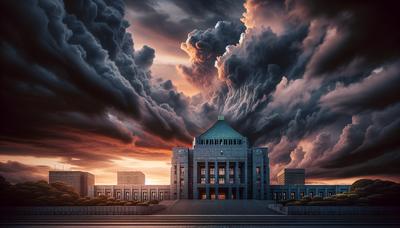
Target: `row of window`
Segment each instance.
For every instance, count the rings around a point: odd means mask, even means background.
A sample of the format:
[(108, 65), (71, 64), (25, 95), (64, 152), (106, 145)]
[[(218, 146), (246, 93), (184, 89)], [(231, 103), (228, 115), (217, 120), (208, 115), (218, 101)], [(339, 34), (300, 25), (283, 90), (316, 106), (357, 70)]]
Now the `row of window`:
[[(218, 180), (218, 184), (225, 184), (225, 178), (223, 177), (219, 177)], [(200, 180), (200, 184), (206, 184), (206, 179), (205, 177), (201, 177)], [(210, 177), (209, 179), (210, 184), (215, 184), (216, 182), (214, 177)], [(233, 177), (229, 178), (229, 184), (234, 184), (235, 182)]]
[[(124, 196), (123, 197), (122, 192), (117, 192), (115, 193), (115, 197), (116, 199), (125, 200), (133, 200), (137, 201), (140, 200), (139, 196), (139, 192), (133, 192), (133, 196), (131, 199), (130, 195), (131, 196), (130, 192), (125, 192)], [(151, 191), (151, 196), (150, 200), (160, 200), (169, 199), (169, 192), (158, 192), (158, 195), (156, 191)], [(148, 192), (144, 191), (146, 192), (142, 192), (142, 201), (146, 201), (149, 200), (148, 197)], [(112, 196), (111, 191), (106, 191), (105, 194), (106, 196), (110, 197)], [(100, 190), (98, 193), (97, 191), (97, 196), (105, 195)]]
[[(227, 169), (223, 168), (218, 168), (218, 175), (224, 175), (226, 174), (225, 171)], [(215, 175), (215, 170), (212, 166), (210, 169), (209, 167), (209, 175)], [(206, 169), (203, 167), (200, 168), (200, 173), (201, 175), (205, 175), (206, 173)], [(229, 170), (229, 175), (234, 175), (234, 168), (230, 167)], [(240, 169), (238, 169), (238, 174), (240, 174)]]
[(197, 141), (198, 144), (205, 145), (240, 145), (244, 142), (240, 139), (205, 139), (201, 139)]
[[(274, 192), (273, 197), (274, 200), (287, 200), (286, 192), (282, 192), (280, 193)], [(290, 199), (296, 199), (296, 192), (291, 192), (290, 195)], [(312, 198), (315, 196), (314, 192), (309, 192), (308, 196)], [(305, 194), (304, 192), (300, 192), (300, 199), (304, 198)], [(322, 192), (319, 192), (318, 196), (323, 197), (324, 197), (324, 192), (320, 191)], [(329, 197), (335, 194), (332, 192), (328, 192), (328, 194), (327, 196)]]

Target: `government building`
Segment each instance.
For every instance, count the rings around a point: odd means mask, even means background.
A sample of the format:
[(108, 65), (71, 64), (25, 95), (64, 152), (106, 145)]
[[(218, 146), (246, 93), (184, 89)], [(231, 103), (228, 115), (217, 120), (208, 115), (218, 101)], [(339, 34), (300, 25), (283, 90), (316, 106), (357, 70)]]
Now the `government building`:
[(215, 124), (202, 134), (194, 138), (192, 148), (177, 147), (173, 148), (171, 174), (171, 193), (173, 199), (267, 199), (269, 191), (269, 162), (267, 154), (267, 148), (262, 147), (250, 149), (248, 139), (236, 131), (220, 116)]
[(173, 149), (171, 165), (171, 199), (209, 199), (213, 200), (234, 199), (282, 200), (295, 199), (300, 199), (305, 196), (315, 197), (316, 196), (327, 197), (335, 194), (349, 191), (350, 185), (305, 185), (305, 169), (285, 169), (278, 173), (278, 185), (270, 185), (270, 175), (269, 168), (268, 149), (264, 147), (260, 147), (250, 148), (248, 139), (235, 130), (220, 116), (215, 124), (202, 134), (194, 138), (192, 148), (177, 147)]
[(305, 169), (285, 169), (277, 174), (278, 185), (271, 185), (268, 154), (268, 149), (264, 147), (250, 147), (248, 139), (235, 130), (220, 116), (216, 122), (206, 131), (193, 139), (192, 148), (179, 147), (173, 148), (171, 162), (170, 185), (146, 185), (144, 173), (137, 171), (121, 171), (117, 173), (117, 185), (94, 185), (94, 175), (86, 172), (74, 171), (49, 171), (49, 182), (63, 182), (72, 186), (82, 196), (99, 196), (103, 195), (122, 200), (134, 200), (138, 201), (192, 199), (207, 200), (223, 200), (227, 199), (238, 200), (254, 199), (261, 200), (272, 200), (276, 201), (294, 199), (298, 200), (306, 196), (313, 197), (328, 197), (340, 193), (347, 192), (351, 189), (349, 185), (305, 185)]

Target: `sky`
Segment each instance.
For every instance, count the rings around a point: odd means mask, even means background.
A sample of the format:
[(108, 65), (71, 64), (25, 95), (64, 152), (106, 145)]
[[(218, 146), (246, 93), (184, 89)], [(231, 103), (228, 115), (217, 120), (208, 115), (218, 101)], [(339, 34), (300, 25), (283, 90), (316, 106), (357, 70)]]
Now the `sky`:
[(306, 168), (308, 183), (349, 184), (360, 178), (377, 178), (399, 181), (400, 167), (400, 33), (398, 29), (400, 20), (395, 1), (327, 1), (305, 0), (293, 1), (239, 0), (235, 1), (135, 0), (26, 0), (28, 1), (0, 1), (1, 66), (0, 87), (0, 174), (13, 183), (47, 178), (48, 170), (83, 170), (96, 174), (96, 184), (115, 184), (117, 170), (139, 170), (146, 173), (146, 184), (169, 184), (171, 148), (175, 146), (190, 146), (193, 138), (209, 128), (221, 114), (237, 130), (250, 139), (251, 146), (268, 146), (272, 183), (276, 182), (275, 175), (284, 167)]

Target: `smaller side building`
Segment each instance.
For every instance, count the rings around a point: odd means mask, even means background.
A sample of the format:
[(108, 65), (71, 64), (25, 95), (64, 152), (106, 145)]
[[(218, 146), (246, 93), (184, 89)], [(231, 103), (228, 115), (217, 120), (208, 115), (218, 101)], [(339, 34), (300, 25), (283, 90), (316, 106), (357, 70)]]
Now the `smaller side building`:
[(104, 195), (108, 197), (113, 197), (120, 200), (132, 200), (139, 201), (160, 200), (158, 201), (165, 200), (170, 200), (170, 185), (132, 185), (95, 185), (95, 192), (96, 196)]
[(120, 185), (145, 185), (145, 174), (139, 171), (118, 171), (117, 174), (117, 184)]
[(323, 198), (342, 193), (350, 191), (350, 185), (270, 185), (271, 192), (270, 199), (277, 201), (286, 200), (299, 200), (306, 196), (313, 198), (314, 197), (318, 196)]
[(76, 171), (49, 171), (49, 183), (61, 182), (70, 186), (82, 197), (89, 196), (89, 197), (93, 197), (95, 179), (94, 175), (88, 172)]
[(286, 168), (281, 171), (277, 174), (278, 185), (304, 185), (305, 183), (305, 169), (297, 168)]

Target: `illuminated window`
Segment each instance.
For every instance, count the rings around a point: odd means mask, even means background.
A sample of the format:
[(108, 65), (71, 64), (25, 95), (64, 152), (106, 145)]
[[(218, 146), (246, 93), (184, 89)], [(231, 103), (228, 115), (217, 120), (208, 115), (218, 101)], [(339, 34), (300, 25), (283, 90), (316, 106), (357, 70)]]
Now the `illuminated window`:
[(200, 170), (201, 175), (205, 175), (205, 168), (202, 167)]
[(212, 177), (210, 179), (210, 184), (215, 184), (215, 179), (216, 178)]
[(205, 184), (206, 182), (205, 177), (202, 177), (200, 182), (201, 184)]
[(219, 178), (218, 181), (219, 184), (225, 184), (225, 178)]
[(290, 199), (295, 199), (295, 192), (291, 192)]
[(260, 167), (256, 167), (256, 174), (259, 175), (260, 175)]
[(219, 168), (218, 172), (220, 176), (221, 175), (225, 175), (225, 168)]
[(214, 175), (214, 168), (210, 168), (210, 175)]
[(229, 168), (229, 173), (230, 175), (234, 175), (234, 168)]

